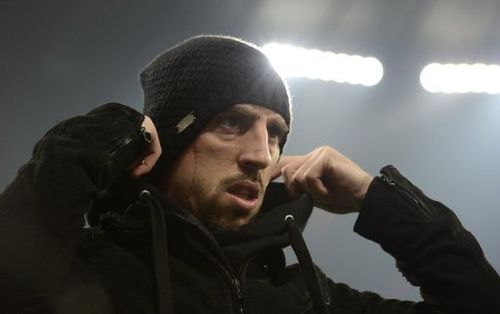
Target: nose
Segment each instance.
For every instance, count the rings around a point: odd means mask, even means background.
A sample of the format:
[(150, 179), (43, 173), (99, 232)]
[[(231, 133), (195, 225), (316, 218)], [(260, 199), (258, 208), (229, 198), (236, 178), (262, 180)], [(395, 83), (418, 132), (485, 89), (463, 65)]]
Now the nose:
[(271, 164), (272, 158), (269, 144), (267, 126), (264, 124), (254, 124), (246, 133), (241, 143), (241, 149), (238, 160), (241, 167), (245, 170), (250, 171), (254, 171), (267, 168)]

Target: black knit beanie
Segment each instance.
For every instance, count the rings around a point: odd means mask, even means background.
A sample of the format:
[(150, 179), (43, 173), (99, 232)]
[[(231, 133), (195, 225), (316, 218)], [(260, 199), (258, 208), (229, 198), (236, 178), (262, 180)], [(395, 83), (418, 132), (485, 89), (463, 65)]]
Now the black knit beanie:
[(274, 69), (265, 55), (254, 45), (233, 37), (209, 35), (204, 35), (191, 38), (165, 51), (144, 68), (140, 75), (141, 84), (144, 92), (144, 114), (151, 117), (158, 131), (163, 151), (162, 155), (151, 175), (153, 181), (160, 179), (163, 174), (195, 139), (206, 125), (218, 114), (237, 104), (253, 104), (269, 108), (282, 115), (287, 124), (290, 125), (291, 107), (289, 93), (284, 81)]

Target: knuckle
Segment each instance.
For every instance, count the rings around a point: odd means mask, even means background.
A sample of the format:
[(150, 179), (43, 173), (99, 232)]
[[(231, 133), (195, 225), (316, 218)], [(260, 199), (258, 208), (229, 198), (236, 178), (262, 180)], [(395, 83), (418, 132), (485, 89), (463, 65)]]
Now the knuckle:
[(312, 175), (308, 174), (310, 175), (306, 175), (304, 179), (306, 183), (307, 182), (309, 184), (315, 184), (316, 182), (316, 177)]
[(302, 185), (306, 184), (308, 180), (307, 177), (307, 175), (303, 173), (300, 173), (296, 175), (297, 179), (295, 180)]

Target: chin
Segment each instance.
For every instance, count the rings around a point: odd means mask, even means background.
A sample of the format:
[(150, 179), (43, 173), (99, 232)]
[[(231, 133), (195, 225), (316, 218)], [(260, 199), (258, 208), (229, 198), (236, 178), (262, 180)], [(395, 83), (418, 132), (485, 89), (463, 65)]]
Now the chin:
[(261, 200), (259, 200), (257, 205), (252, 209), (235, 207), (233, 203), (227, 202), (224, 198), (220, 198), (215, 201), (215, 197), (212, 202), (208, 202), (202, 207), (206, 210), (199, 212), (197, 216), (207, 227), (209, 229), (213, 231), (218, 230), (236, 230), (252, 221), (259, 211), (261, 204)]
[(230, 220), (216, 220), (204, 221), (204, 223), (210, 231), (215, 231), (232, 230), (236, 230), (252, 221), (255, 216), (256, 215), (253, 215), (249, 217), (237, 218)]

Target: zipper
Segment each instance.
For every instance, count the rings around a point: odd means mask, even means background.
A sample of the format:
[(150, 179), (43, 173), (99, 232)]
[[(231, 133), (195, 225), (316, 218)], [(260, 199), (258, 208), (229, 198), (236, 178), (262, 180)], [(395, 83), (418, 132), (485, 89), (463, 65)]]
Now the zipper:
[(420, 213), (422, 213), (424, 217), (430, 220), (433, 216), (431, 212), (419, 196), (416, 195), (405, 186), (393, 178), (390, 172), (381, 172), (381, 178), (387, 185), (398, 188), (398, 191), (401, 191), (415, 203), (421, 209)]
[[(207, 254), (206, 257), (219, 269), (222, 274), (222, 277), (227, 280), (230, 286), (232, 291), (236, 296), (236, 300), (235, 304), (238, 309), (239, 314), (245, 314), (244, 302), (240, 278), (244, 270), (249, 263), (251, 259), (250, 257), (246, 262), (245, 261), (239, 269), (236, 275), (233, 274), (228, 265), (225, 266), (211, 254)], [(193, 244), (202, 252), (208, 253), (205, 249), (200, 246), (201, 244), (193, 240)]]
[(253, 260), (254, 256), (251, 257), (244, 260), (238, 270), (237, 274), (236, 275), (232, 280), (236, 293), (238, 297), (238, 301), (240, 312), (241, 314), (245, 313), (242, 290), (241, 281), (241, 277), (248, 267), (251, 261)]
[(146, 131), (145, 127), (141, 126), (140, 130), (131, 134), (130, 134), (124, 138), (120, 139), (116, 141), (110, 146), (112, 147), (109, 151), (109, 156), (113, 157), (122, 147), (129, 145), (129, 144), (137, 139), (142, 137), (143, 141), (141, 146), (145, 147), (152, 142), (152, 138), (150, 133)]
[(242, 270), (246, 265), (242, 266), (239, 270), (237, 275), (233, 277), (232, 272), (231, 272), (218, 263), (216, 262), (216, 266), (220, 269), (223, 274), (225, 278), (229, 279), (229, 283), (230, 282), (233, 289), (232, 289), (236, 296), (236, 304), (239, 310), (239, 314), (244, 314), (245, 312), (244, 306), (244, 302), (241, 284), (241, 280), (238, 278), (242, 275)]
[[(238, 314), (245, 314), (246, 312), (244, 305), (244, 301), (241, 280), (242, 275), (249, 265), (255, 256), (252, 256), (243, 261), (236, 274), (234, 274), (228, 262), (224, 258), (220, 259), (215, 257), (213, 252), (207, 248), (198, 241), (191, 239), (192, 245), (198, 249), (215, 267), (219, 269), (223, 277), (229, 285), (236, 298), (235, 306), (238, 310)], [(185, 217), (176, 215), (176, 217), (194, 228), (194, 231), (204, 238), (207, 238), (209, 243), (214, 251), (219, 251), (220, 249), (217, 242), (211, 236), (206, 234), (202, 228), (196, 226), (196, 223)]]
[(238, 298), (238, 302), (240, 313), (243, 314), (245, 313), (243, 305), (243, 298), (241, 288), (241, 284), (239, 279), (238, 278), (234, 278), (232, 279), (233, 287), (234, 287)]

